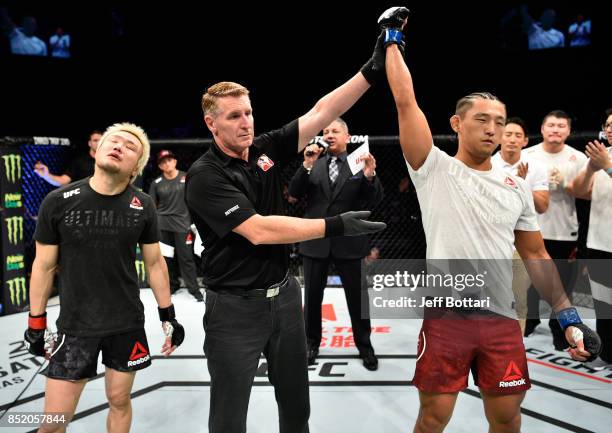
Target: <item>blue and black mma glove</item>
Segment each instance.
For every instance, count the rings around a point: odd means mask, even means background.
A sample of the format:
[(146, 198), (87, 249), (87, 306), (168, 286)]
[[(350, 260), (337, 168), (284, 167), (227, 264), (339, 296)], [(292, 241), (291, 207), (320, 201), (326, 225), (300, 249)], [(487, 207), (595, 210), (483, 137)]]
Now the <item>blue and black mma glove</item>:
[(47, 328), (47, 314), (46, 312), (42, 314), (33, 316), (29, 313), (28, 320), (28, 328), (24, 334), (24, 338), (28, 352), (36, 356), (46, 356), (45, 345), (45, 335)]
[(410, 12), (406, 7), (391, 7), (382, 13), (378, 20), (379, 27), (380, 27), (384, 34), (384, 40), (383, 44), (385, 48), (390, 44), (397, 44), (403, 56), (404, 54), (404, 45), (402, 29), (404, 25), (405, 21), (408, 17)]
[(602, 348), (601, 340), (598, 334), (583, 323), (575, 307), (571, 307), (559, 311), (556, 314), (557, 319), (561, 327), (564, 331), (571, 326), (575, 328), (573, 331), (572, 336), (575, 341), (584, 340), (584, 349), (592, 355), (586, 361), (592, 361), (596, 359), (601, 352)]
[(385, 79), (385, 52), (384, 48), (390, 43), (397, 43), (404, 55), (404, 44), (402, 40), (403, 36), (401, 29), (405, 19), (408, 17), (409, 11), (406, 7), (394, 7), (388, 9), (379, 17), (378, 21), (381, 31), (377, 39), (371, 59), (360, 69), (362, 73), (370, 85), (372, 85)]
[(158, 307), (159, 318), (162, 323), (162, 327), (166, 337), (170, 337), (172, 346), (180, 346), (184, 340), (185, 334), (184, 327), (176, 320), (175, 315), (175, 311), (172, 303), (169, 307), (163, 308)]

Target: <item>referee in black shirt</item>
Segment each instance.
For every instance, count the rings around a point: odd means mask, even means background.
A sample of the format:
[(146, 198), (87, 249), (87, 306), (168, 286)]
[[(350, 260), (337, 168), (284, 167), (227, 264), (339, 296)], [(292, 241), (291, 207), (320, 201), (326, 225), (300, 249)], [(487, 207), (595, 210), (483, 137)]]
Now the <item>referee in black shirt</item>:
[(300, 288), (295, 278), (288, 275), (288, 251), (286, 244), (317, 238), (368, 233), (382, 230), (386, 224), (363, 221), (370, 212), (351, 212), (324, 219), (303, 219), (281, 216), (284, 212), (281, 179), (282, 166), (301, 151), (314, 135), (351, 107), (384, 71), (384, 59), (378, 43), (372, 59), (351, 79), (318, 101), (308, 113), (276, 130), (254, 137), (254, 123), (248, 89), (236, 83), (223, 81), (208, 88), (202, 99), (205, 121), (214, 138), (211, 148), (191, 166), (187, 174), (186, 199), (192, 218), (203, 238), (205, 249), (202, 265), (207, 292), (204, 325), (206, 335), (204, 349), (211, 378), (210, 433), (245, 433), (250, 392), (262, 351), (267, 359), (269, 380), (273, 384), (279, 409), (280, 432), (285, 433), (308, 433), (309, 402), (306, 342)]

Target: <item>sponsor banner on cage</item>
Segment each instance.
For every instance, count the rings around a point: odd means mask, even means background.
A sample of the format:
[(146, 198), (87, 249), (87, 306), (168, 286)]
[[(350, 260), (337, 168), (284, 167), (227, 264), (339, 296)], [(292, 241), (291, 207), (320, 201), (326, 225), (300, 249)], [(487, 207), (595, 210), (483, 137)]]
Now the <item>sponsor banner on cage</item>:
[(25, 272), (24, 252), (25, 248), (24, 217), (24, 204), (22, 188), (22, 179), (24, 172), (24, 164), (19, 149), (14, 147), (0, 148), (0, 225), (2, 272), (2, 288), (0, 292), (0, 314), (8, 314), (23, 311), (28, 308), (28, 293)]
[(70, 146), (70, 141), (68, 138), (56, 137), (39, 137), (35, 136), (33, 139), (33, 145), (45, 145), (66, 146)]

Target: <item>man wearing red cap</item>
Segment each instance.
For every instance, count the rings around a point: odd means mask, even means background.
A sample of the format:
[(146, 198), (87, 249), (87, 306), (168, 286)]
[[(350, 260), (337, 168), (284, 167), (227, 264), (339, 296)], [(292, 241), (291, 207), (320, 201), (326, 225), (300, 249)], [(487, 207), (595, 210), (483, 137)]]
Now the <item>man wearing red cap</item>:
[[(161, 150), (157, 156), (157, 162), (162, 175), (153, 181), (150, 187), (149, 194), (156, 204), (158, 213), (158, 222), (161, 234), (160, 240), (162, 248), (162, 252), (168, 263), (172, 293), (180, 287), (177, 273), (173, 264), (177, 263), (188, 290), (198, 302), (202, 302), (203, 298), (197, 282), (196, 266), (194, 262), (192, 249), (193, 241), (193, 235), (190, 229), (191, 221), (184, 199), (185, 189), (185, 177), (186, 173), (177, 169), (177, 158), (171, 150)], [(171, 261), (172, 256), (176, 258), (176, 262)]]

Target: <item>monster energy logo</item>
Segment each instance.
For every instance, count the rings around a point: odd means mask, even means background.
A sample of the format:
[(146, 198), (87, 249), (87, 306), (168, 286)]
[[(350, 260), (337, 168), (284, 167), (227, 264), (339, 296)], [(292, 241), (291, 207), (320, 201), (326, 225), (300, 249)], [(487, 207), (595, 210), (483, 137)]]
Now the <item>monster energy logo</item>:
[(26, 281), (25, 277), (19, 277), (7, 281), (9, 288), (10, 296), (10, 300), (12, 305), (17, 307), (25, 303), (27, 298), (26, 287)]
[(18, 242), (23, 240), (23, 217), (19, 216), (13, 216), (15, 217), (5, 218), (5, 221), (7, 225), (9, 243), (16, 245), (18, 244)]
[(137, 272), (139, 280), (139, 281), (144, 283), (146, 280), (145, 268), (143, 260), (135, 260), (135, 265)]
[(24, 267), (24, 256), (22, 255), (9, 255), (6, 259), (6, 271), (16, 270), (23, 269)]
[(9, 182), (14, 183), (19, 179), (21, 179), (21, 156), (17, 154), (11, 154), (9, 155), (3, 155), (2, 157), (4, 160), (6, 177)]
[(22, 197), (20, 193), (8, 193), (4, 195), (4, 207), (8, 209), (11, 208), (17, 208), (22, 207), (22, 200), (21, 202)]

